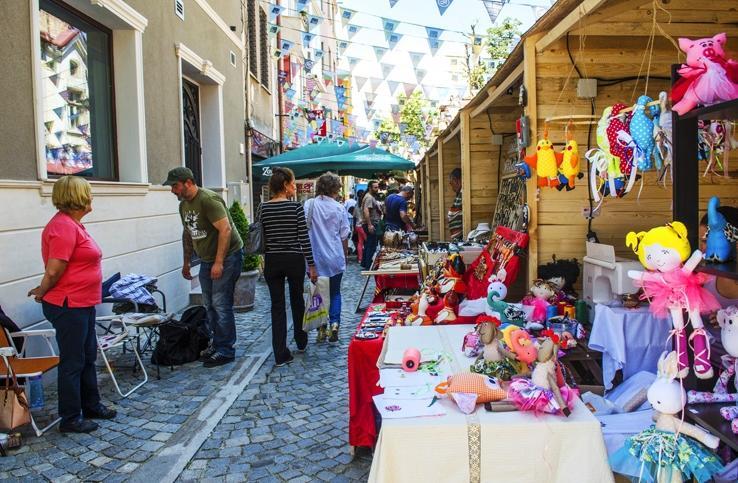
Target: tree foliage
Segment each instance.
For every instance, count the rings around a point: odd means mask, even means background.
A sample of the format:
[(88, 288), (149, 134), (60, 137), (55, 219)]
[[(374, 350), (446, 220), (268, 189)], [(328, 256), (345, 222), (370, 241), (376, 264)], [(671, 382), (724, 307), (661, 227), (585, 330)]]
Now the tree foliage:
[(491, 58), (496, 61), (504, 61), (512, 50), (519, 39), (521, 34), (520, 27), (522, 24), (519, 20), (508, 17), (506, 17), (500, 24), (492, 27), (487, 30), (487, 37), (486, 42), (487, 50)]
[[(229, 210), (234, 225), (244, 243), (248, 243), (248, 239), (249, 223), (241, 206), (237, 201), (234, 201)], [(253, 255), (245, 254), (242, 268), (242, 272), (246, 272), (258, 269), (260, 261), (259, 255)]]
[[(438, 115), (437, 110), (433, 108), (420, 90), (416, 90), (408, 97), (403, 93), (398, 96), (397, 101), (399, 108), (399, 124), (391, 118), (384, 118), (375, 133), (375, 138), (388, 146), (394, 142), (398, 143), (398, 147), (409, 148), (410, 144), (403, 140), (403, 136), (414, 136), (423, 148), (427, 148), (429, 140), (425, 136), (427, 124), (432, 124)], [(401, 133), (400, 124), (405, 126)]]

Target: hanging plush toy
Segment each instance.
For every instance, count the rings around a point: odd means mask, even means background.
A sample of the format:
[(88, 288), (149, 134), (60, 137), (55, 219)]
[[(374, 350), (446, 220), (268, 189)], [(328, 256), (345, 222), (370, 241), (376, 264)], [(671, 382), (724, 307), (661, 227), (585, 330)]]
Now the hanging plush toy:
[(607, 131), (611, 117), (612, 107), (606, 107), (597, 125), (596, 136), (598, 148), (593, 148), (586, 152), (585, 156), (591, 164), (590, 185), (592, 196), (595, 202), (600, 202), (600, 195), (615, 197), (621, 195), (624, 184), (619, 166), (620, 159), (612, 155)]
[(548, 130), (545, 128), (543, 138), (537, 144), (536, 153), (525, 157), (525, 163), (534, 171), (538, 177), (538, 186), (545, 187), (545, 186), (554, 187), (559, 186), (558, 169), (561, 162), (561, 158), (559, 154), (555, 152), (552, 144), (548, 138)]
[(712, 262), (720, 263), (725, 262), (735, 257), (735, 243), (728, 238), (729, 231), (726, 229), (728, 225), (727, 219), (718, 209), (720, 205), (720, 201), (718, 197), (714, 196), (708, 201), (707, 214), (707, 222), (706, 247), (705, 260)]
[(678, 415), (683, 409), (686, 402), (686, 395), (680, 383), (675, 380), (678, 372), (676, 352), (672, 352), (667, 355), (663, 353), (658, 363), (658, 377), (648, 389), (647, 397), (654, 409), (655, 424), (636, 435), (628, 438), (622, 447), (610, 457), (610, 464), (613, 471), (633, 478), (639, 481), (663, 483), (689, 481), (706, 482), (711, 480), (713, 475), (723, 470), (723, 465), (715, 454), (709, 450), (717, 448), (719, 439), (702, 429), (684, 421)]
[(720, 305), (713, 294), (702, 287), (706, 279), (702, 273), (695, 273), (694, 270), (702, 259), (703, 253), (696, 249), (690, 256), (691, 250), (686, 227), (682, 222), (674, 221), (663, 226), (651, 229), (647, 232), (631, 232), (627, 234), (626, 243), (638, 256), (641, 263), (648, 271), (644, 272), (632, 270), (627, 275), (634, 280), (635, 285), (643, 288), (642, 300), (648, 299), (650, 303), (650, 311), (656, 316), (662, 318), (671, 315), (675, 338), (675, 349), (678, 355), (679, 369), (678, 374), (681, 379), (688, 374), (687, 338), (683, 311), (687, 311), (689, 321), (693, 327), (689, 345), (693, 348), (695, 375), (702, 380), (712, 378), (713, 370), (709, 360), (709, 342), (700, 314), (712, 312), (719, 309)]
[(658, 105), (647, 106), (653, 100), (649, 97), (644, 95), (639, 97), (634, 108), (630, 124), (630, 132), (633, 140), (637, 147), (634, 161), (637, 165), (638, 169), (642, 171), (653, 169), (653, 163), (652, 158), (655, 146), (654, 131), (654, 119), (659, 118), (659, 109)]
[(724, 47), (727, 41), (726, 33), (720, 33), (712, 37), (695, 40), (679, 37), (679, 48), (687, 54), (686, 62), (678, 71), (681, 77), (674, 85), (671, 92), (672, 101), (675, 102), (673, 110), (682, 116), (699, 105), (706, 106), (732, 100), (738, 98), (738, 62), (731, 59), (725, 59)]
[(626, 176), (630, 175), (632, 166), (633, 151), (632, 147), (622, 142), (620, 132), (630, 135), (629, 125), (631, 113), (626, 113), (623, 117), (619, 113), (628, 107), (622, 103), (618, 103), (612, 106), (609, 123), (606, 130), (610, 148), (610, 153), (621, 160), (619, 167), (622, 174)]
[(654, 122), (654, 136), (656, 151), (655, 149), (657, 169), (661, 170), (659, 177), (659, 181), (665, 178), (666, 173), (671, 171), (671, 167), (673, 146), (672, 141), (672, 115), (671, 110), (668, 105), (668, 94), (664, 91), (659, 93), (660, 111), (658, 122)]
[(578, 148), (577, 142), (573, 138), (571, 132), (567, 131), (567, 144), (562, 154), (562, 160), (559, 169), (559, 177), (560, 183), (557, 189), (562, 190), (565, 186), (567, 191), (571, 191), (575, 186), (575, 180), (580, 174), (580, 166)]

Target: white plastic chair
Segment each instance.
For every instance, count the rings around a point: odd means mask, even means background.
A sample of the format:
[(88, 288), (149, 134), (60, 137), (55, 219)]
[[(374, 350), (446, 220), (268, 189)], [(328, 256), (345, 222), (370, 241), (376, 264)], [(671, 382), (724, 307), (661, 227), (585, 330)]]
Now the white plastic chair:
[[(96, 321), (98, 325), (105, 325), (106, 329), (106, 333), (102, 335), (96, 335), (98, 348), (102, 357), (104, 363), (110, 375), (117, 392), (124, 398), (128, 397), (138, 389), (148, 382), (148, 375), (135, 344), (133, 341), (136, 337), (129, 333), (129, 329), (125, 321), (125, 314), (115, 315), (97, 317)], [(107, 352), (118, 347), (123, 348), (128, 344), (128, 349), (134, 354), (137, 364), (141, 369), (144, 379), (128, 391), (124, 393), (121, 389), (107, 356)]]

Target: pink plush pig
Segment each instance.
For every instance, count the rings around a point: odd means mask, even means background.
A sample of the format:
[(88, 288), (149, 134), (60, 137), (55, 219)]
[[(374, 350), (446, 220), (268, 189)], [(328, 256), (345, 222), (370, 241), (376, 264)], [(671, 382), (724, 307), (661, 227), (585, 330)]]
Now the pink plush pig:
[(673, 110), (682, 115), (700, 105), (706, 106), (738, 98), (738, 63), (731, 59), (726, 60), (724, 49), (727, 39), (725, 33), (719, 33), (713, 37), (694, 40), (679, 38), (679, 46), (687, 55), (686, 63), (678, 71), (681, 77), (673, 86), (672, 91)]

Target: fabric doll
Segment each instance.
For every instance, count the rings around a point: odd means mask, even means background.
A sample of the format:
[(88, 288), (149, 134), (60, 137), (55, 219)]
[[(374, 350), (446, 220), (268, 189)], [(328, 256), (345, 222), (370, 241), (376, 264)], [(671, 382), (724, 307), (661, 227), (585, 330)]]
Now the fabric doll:
[(718, 209), (720, 205), (720, 201), (718, 197), (714, 196), (708, 201), (707, 214), (707, 220), (706, 247), (705, 260), (712, 262), (722, 263), (732, 259), (735, 255), (735, 242), (730, 241), (726, 233), (727, 219)]
[(549, 301), (556, 293), (556, 289), (551, 283), (541, 279), (535, 279), (530, 290), (530, 294), (523, 299), (522, 304), (535, 307), (530, 317), (530, 320), (536, 322), (545, 322), (547, 309), (550, 304)]
[(484, 315), (477, 318), (477, 326), (476, 330), (483, 345), (482, 353), (470, 368), (472, 372), (484, 374), (490, 376), (496, 377), (502, 380), (508, 380), (519, 371), (513, 362), (516, 355), (503, 347), (499, 331), (500, 319), (493, 317)]
[(713, 294), (701, 286), (707, 280), (703, 274), (693, 272), (704, 256), (699, 250), (695, 250), (690, 257), (691, 249), (687, 236), (686, 226), (682, 222), (674, 221), (663, 226), (654, 228), (646, 232), (629, 232), (626, 237), (626, 243), (638, 256), (641, 263), (648, 271), (644, 272), (632, 270), (628, 271), (628, 276), (633, 279), (636, 286), (644, 288), (641, 299), (650, 301), (650, 311), (656, 316), (661, 318), (671, 315), (679, 366), (678, 375), (681, 379), (688, 374), (687, 338), (683, 311), (687, 310), (688, 318), (694, 329), (689, 339), (694, 353), (694, 373), (700, 379), (712, 378), (713, 370), (709, 360), (709, 342), (700, 314), (712, 312), (719, 309), (720, 305)]
[(738, 63), (731, 59), (725, 60), (724, 47), (727, 41), (726, 33), (720, 33), (712, 37), (693, 40), (679, 37), (679, 48), (687, 54), (686, 62), (678, 71), (681, 77), (674, 85), (671, 93), (674, 104), (673, 110), (680, 115), (687, 113), (699, 105), (707, 106), (738, 98)]
[[(634, 108), (629, 128), (633, 140), (637, 146), (635, 161), (639, 170), (643, 171), (653, 169), (653, 163), (652, 159), (655, 147), (654, 130), (654, 119), (659, 118), (659, 107), (656, 105), (646, 107), (653, 100), (648, 96), (642, 95), (638, 99)], [(650, 115), (645, 114), (647, 109)]]
[(719, 439), (698, 427), (683, 421), (676, 415), (683, 410), (686, 400), (686, 395), (680, 382), (676, 381), (678, 370), (677, 353), (672, 352), (667, 356), (665, 351), (658, 361), (658, 377), (648, 389), (647, 397), (654, 409), (653, 417), (655, 424), (636, 435), (628, 438), (622, 447), (610, 457), (610, 465), (614, 472), (637, 478), (646, 483), (679, 482), (692, 478), (701, 483), (710, 480), (712, 476), (723, 469), (723, 465), (714, 453), (708, 450), (717, 448)]
[(557, 303), (560, 301), (573, 301), (577, 299), (578, 295), (574, 287), (580, 274), (579, 264), (576, 259), (558, 259), (553, 255), (553, 261), (543, 265), (538, 265), (538, 277), (547, 281), (553, 284), (558, 291), (550, 303)]
[(533, 169), (538, 177), (538, 186), (543, 187), (547, 186), (551, 187), (555, 187), (559, 185), (558, 169), (561, 162), (561, 155), (555, 152), (552, 144), (547, 136), (546, 131), (543, 138), (537, 144), (536, 149), (536, 153), (525, 157), (525, 163)]
[(619, 113), (629, 106), (622, 103), (618, 103), (612, 106), (609, 123), (606, 130), (611, 154), (620, 159), (620, 163), (619, 167), (622, 174), (626, 176), (630, 175), (632, 166), (633, 152), (632, 148), (619, 142), (619, 133), (622, 132), (630, 135), (629, 125), (631, 113), (627, 113), (624, 118)]
[(444, 306), (438, 313), (434, 319), (434, 324), (447, 324), (452, 323), (458, 319), (456, 312), (459, 302), (459, 295), (452, 290), (443, 297)]
[(569, 132), (567, 137), (571, 137), (567, 142), (566, 146), (562, 154), (562, 160), (559, 167), (559, 179), (560, 183), (557, 188), (560, 192), (564, 187), (568, 191), (574, 190), (576, 178), (580, 175), (581, 169), (577, 142), (573, 138)]
[(671, 169), (672, 155), (673, 148), (672, 139), (672, 112), (668, 105), (668, 95), (665, 91), (659, 92), (660, 112), (658, 122), (654, 122), (654, 127), (655, 151), (657, 168), (662, 170), (659, 181), (664, 177), (666, 172)]

